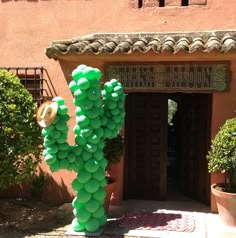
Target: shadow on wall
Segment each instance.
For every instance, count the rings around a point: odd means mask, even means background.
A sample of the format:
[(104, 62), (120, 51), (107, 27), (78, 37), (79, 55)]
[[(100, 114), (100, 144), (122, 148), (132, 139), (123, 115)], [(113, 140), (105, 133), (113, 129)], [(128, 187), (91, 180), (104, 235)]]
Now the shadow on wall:
[(61, 204), (67, 202), (72, 202), (74, 196), (68, 192), (68, 191), (67, 187), (62, 179), (61, 178), (60, 184), (55, 181), (52, 176), (48, 176), (45, 181), (44, 187), (42, 195), (42, 201), (46, 203), (55, 204), (53, 205)]
[(65, 184), (62, 179), (61, 179), (60, 183), (56, 182), (53, 177), (47, 174), (43, 174), (44, 178), (43, 181), (41, 175), (42, 175), (41, 170), (38, 175), (30, 182), (24, 184), (12, 186), (12, 187), (6, 190), (2, 191), (0, 191), (0, 199), (3, 198), (20, 198), (36, 200), (46, 203), (54, 205), (58, 205), (62, 204), (66, 202), (70, 202), (72, 201), (74, 196), (68, 192), (67, 186)]

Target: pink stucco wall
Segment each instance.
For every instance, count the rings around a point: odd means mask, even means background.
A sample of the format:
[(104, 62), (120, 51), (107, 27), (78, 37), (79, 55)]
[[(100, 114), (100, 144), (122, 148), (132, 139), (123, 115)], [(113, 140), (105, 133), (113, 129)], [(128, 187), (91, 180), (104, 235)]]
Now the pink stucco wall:
[[(104, 32), (171, 32), (192, 31), (221, 30), (234, 29), (236, 20), (235, 10), (236, 6), (236, 1), (207, 0), (207, 5), (192, 5), (188, 7), (176, 7), (172, 6), (163, 8), (153, 7), (146, 7), (139, 9), (130, 7), (132, 0), (121, 0), (117, 1), (105, 0), (38, 0), (33, 1), (21, 0), (17, 1), (11, 0), (1, 0), (0, 5), (0, 67), (15, 67), (42, 66), (46, 68), (51, 78), (56, 90), (57, 94), (64, 97), (70, 106), (70, 113), (73, 113), (72, 98), (67, 86), (69, 78), (68, 75), (74, 67), (81, 63), (88, 64), (103, 70), (105, 62), (113, 61), (117, 62), (122, 61), (137, 61), (143, 59), (140, 61), (176, 61), (181, 60), (185, 61), (200, 60), (231, 60), (231, 65), (232, 75), (231, 88), (230, 92), (218, 93), (214, 94), (213, 99), (212, 126), (212, 138), (217, 130), (226, 118), (234, 115), (235, 106), (236, 84), (236, 57), (233, 53), (225, 54), (215, 53), (205, 54), (201, 53), (187, 54), (182, 52), (174, 56), (167, 53), (159, 55), (152, 53), (146, 55), (136, 54), (128, 56), (120, 54), (112, 56), (90, 57), (82, 56), (73, 62), (60, 61), (60, 63), (56, 61), (48, 59), (45, 54), (45, 49), (49, 46), (51, 41), (55, 40), (70, 39), (74, 37), (93, 33)], [(70, 189), (70, 184), (75, 175), (72, 172), (62, 172), (58, 172), (53, 175), (56, 185), (63, 186), (64, 183), (67, 188), (66, 194), (57, 194), (58, 201), (69, 201), (74, 192)], [(117, 186), (118, 195), (118, 200), (122, 198), (122, 174), (123, 165), (122, 162), (118, 170), (121, 181)], [(42, 166), (50, 173), (46, 165)], [(213, 176), (213, 183), (218, 177)], [(72, 131), (71, 134), (70, 142), (72, 142)]]

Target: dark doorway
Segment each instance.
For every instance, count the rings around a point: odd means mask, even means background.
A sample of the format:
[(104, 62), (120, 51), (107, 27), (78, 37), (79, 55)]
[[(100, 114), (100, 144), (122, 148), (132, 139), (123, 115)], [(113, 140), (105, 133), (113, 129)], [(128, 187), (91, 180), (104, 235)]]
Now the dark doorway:
[[(210, 141), (211, 99), (211, 94), (196, 94), (175, 93), (171, 94), (161, 93), (131, 93), (127, 96), (126, 103), (126, 109), (127, 115), (125, 129), (125, 162), (124, 195), (124, 199), (141, 199), (160, 200), (169, 199), (177, 193), (179, 193), (205, 203), (209, 203), (209, 198), (210, 194), (209, 187), (209, 176), (207, 172), (207, 166), (206, 155), (209, 148)], [(177, 104), (177, 110), (168, 124), (168, 100), (171, 100)]]

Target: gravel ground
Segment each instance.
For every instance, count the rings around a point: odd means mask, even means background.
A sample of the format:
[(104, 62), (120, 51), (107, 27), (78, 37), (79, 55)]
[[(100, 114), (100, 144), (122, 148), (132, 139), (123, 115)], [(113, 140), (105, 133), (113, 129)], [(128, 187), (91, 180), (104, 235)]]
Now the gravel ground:
[[(51, 206), (37, 201), (21, 199), (0, 199), (0, 238), (27, 238), (31, 237), (38, 238), (46, 238), (57, 237), (64, 238), (86, 237), (84, 236), (77, 236), (65, 235), (69, 228), (73, 217), (71, 207), (68, 203), (61, 206)], [(110, 237), (115, 238), (122, 237), (126, 237), (123, 235), (106, 235), (104, 234), (99, 237), (107, 238)]]

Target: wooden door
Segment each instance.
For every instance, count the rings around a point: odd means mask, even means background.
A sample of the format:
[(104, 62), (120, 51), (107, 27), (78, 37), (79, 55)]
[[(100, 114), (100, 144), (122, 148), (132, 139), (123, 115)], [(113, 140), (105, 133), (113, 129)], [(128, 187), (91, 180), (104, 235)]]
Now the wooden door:
[(210, 145), (211, 102), (211, 94), (183, 94), (181, 98), (180, 108), (179, 108), (181, 116), (180, 127), (180, 135), (181, 140), (179, 140), (180, 144), (179, 162), (180, 168), (180, 184), (181, 192), (189, 197), (204, 203), (209, 203), (210, 198), (209, 197), (210, 192), (209, 189), (209, 175), (207, 169), (207, 164), (206, 155)]
[(125, 176), (124, 197), (127, 199), (152, 199), (161, 200), (166, 198), (166, 167), (167, 145), (167, 109), (168, 111), (167, 95), (159, 93), (129, 93), (126, 99), (126, 111), (127, 115), (126, 119), (125, 130), (126, 149), (125, 154)]

